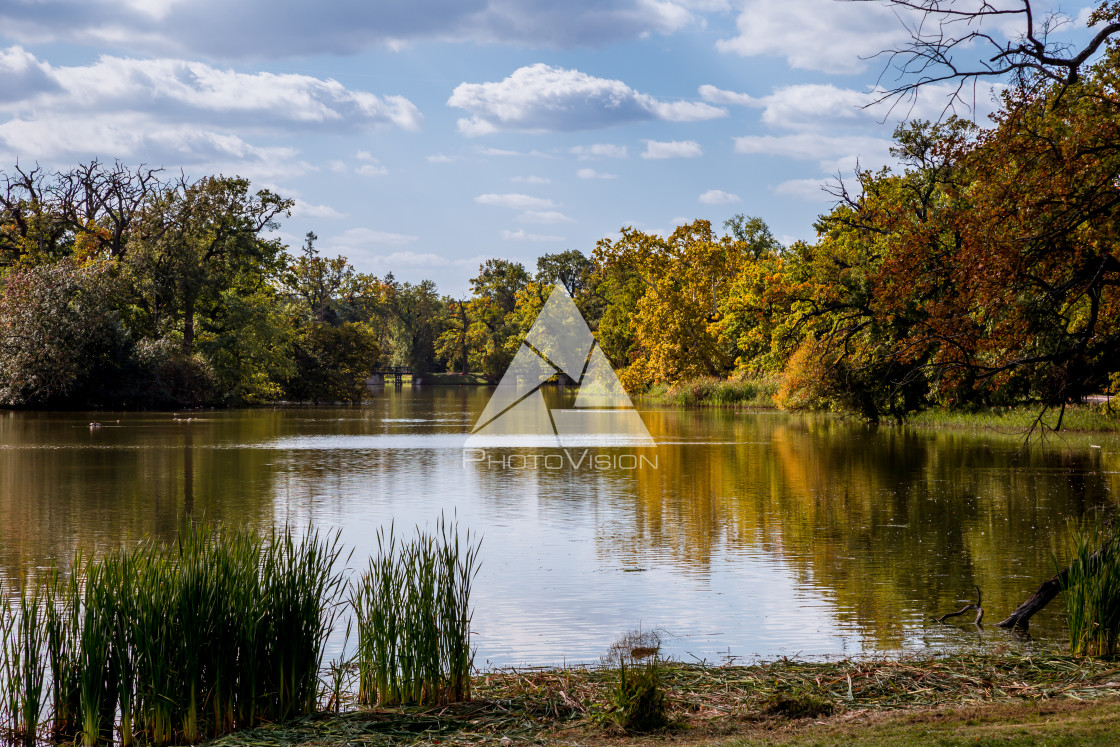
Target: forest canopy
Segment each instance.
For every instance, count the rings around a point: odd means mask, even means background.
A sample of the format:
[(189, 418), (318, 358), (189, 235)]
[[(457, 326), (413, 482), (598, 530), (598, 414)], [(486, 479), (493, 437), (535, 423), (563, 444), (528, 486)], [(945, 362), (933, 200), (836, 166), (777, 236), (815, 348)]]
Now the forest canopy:
[[(782, 407), (843, 409), (873, 420), (933, 407), (959, 408), (1024, 403), (1053, 407), (1120, 386), (1120, 49), (1107, 34), (1098, 60), (1039, 67), (1020, 49), (1018, 75), (1001, 93), (997, 114), (981, 125), (959, 118), (910, 123), (895, 130), (894, 167), (861, 172), (835, 189), (836, 205), (815, 223), (816, 240), (782, 245), (762, 218), (736, 214), (719, 227), (700, 219), (659, 237), (627, 226), (594, 247), (543, 255), (532, 268), (500, 257), (484, 261), (464, 297), (441, 296), (430, 280), (414, 284), (358, 272), (345, 257), (322, 257), (312, 232), (298, 249), (285, 246), (272, 234), (293, 202), (238, 177), (167, 178), (162, 170), (93, 161), (62, 172), (17, 166), (0, 176), (0, 405), (28, 407), (133, 407), (248, 404), (275, 401), (359, 401), (367, 378), (376, 369), (394, 365), (416, 372), (478, 373), (496, 382), (509, 363), (555, 282), (573, 297), (626, 386), (635, 393), (700, 377), (765, 379), (775, 382)], [(1108, 28), (1117, 26), (1118, 4), (1105, 3), (1095, 17)]]

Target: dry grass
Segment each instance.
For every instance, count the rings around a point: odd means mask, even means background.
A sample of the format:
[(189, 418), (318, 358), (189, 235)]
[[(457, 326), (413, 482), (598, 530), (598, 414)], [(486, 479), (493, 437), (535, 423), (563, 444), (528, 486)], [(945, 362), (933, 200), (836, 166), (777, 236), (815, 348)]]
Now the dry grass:
[[(600, 743), (604, 741), (633, 744), (666, 739), (701, 743), (747, 738), (783, 741), (801, 734), (806, 723), (843, 730), (846, 723), (862, 720), (874, 721), (924, 713), (934, 720), (948, 709), (967, 709), (1061, 702), (1104, 701), (1120, 695), (1120, 663), (1058, 656), (1023, 657), (1010, 654), (963, 654), (945, 658), (820, 662), (782, 660), (751, 666), (706, 667), (665, 662), (661, 674), (669, 705), (670, 725), (662, 736), (635, 740), (609, 724), (610, 691), (617, 681), (617, 671), (604, 668), (498, 670), (475, 677), (472, 702), (427, 709), (367, 709), (335, 716), (322, 716), (226, 736), (217, 745), (269, 746), (366, 744), (370, 745), (516, 743)], [(825, 719), (794, 719), (766, 714), (766, 705), (774, 696), (790, 692), (806, 693), (833, 703), (835, 715)]]

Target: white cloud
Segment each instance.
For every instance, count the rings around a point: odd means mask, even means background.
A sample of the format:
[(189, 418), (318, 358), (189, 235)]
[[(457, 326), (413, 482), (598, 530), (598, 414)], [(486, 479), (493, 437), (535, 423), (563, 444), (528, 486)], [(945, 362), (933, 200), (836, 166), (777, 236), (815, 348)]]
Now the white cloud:
[(720, 105), (754, 105), (758, 100), (747, 94), (720, 89), (712, 85), (706, 84), (700, 86), (698, 91), (702, 99), (707, 102)]
[(330, 3), (292, 3), (279, 12), (274, 4), (260, 0), (129, 0), (39, 0), (35, 2), (7, 2), (0, 5), (0, 25), (6, 37), (27, 43), (63, 42), (108, 46), (146, 53), (169, 53), (216, 58), (266, 58), (353, 54), (377, 46), (399, 51), (418, 41), (450, 41), (558, 48), (596, 46), (645, 37), (652, 33), (670, 34), (697, 21), (690, 8), (706, 11), (714, 7), (711, 0), (570, 0), (564, 3), (520, 2), (509, 0), (382, 0), (334, 0)]
[(401, 245), (410, 243), (419, 240), (417, 236), (360, 227), (349, 229), (323, 242), (330, 247), (345, 249), (360, 249), (371, 244), (380, 245)]
[(382, 176), (388, 174), (388, 169), (382, 165), (370, 163), (366, 163), (355, 169), (355, 173), (365, 176)]
[(742, 0), (737, 21), (738, 36), (716, 42), (718, 50), (743, 56), (783, 57), (791, 67), (831, 73), (850, 74), (862, 71), (868, 67), (868, 57), (882, 50), (900, 45), (909, 37), (894, 9), (881, 4), (866, 2), (836, 2), (832, 0)]
[(477, 147), (474, 151), (480, 155), (494, 157), (526, 157), (549, 158), (554, 158), (555, 156), (541, 152), (535, 149), (527, 152), (489, 147)]
[(578, 178), (583, 179), (596, 179), (609, 180), (619, 178), (616, 174), (598, 172), (594, 169), (590, 168), (582, 168), (577, 171)]
[[(782, 156), (802, 160), (823, 160), (857, 156), (884, 162), (889, 156), (890, 140), (859, 135), (845, 136), (831, 136), (813, 133), (799, 133), (780, 136), (746, 136), (733, 138), (735, 152), (750, 155)], [(822, 164), (823, 169), (829, 164)]]
[(96, 63), (86, 66), (49, 68), (50, 75), (60, 90), (57, 94), (48, 93), (30, 102), (39, 106), (55, 103), (70, 109), (103, 110), (111, 105), (113, 110), (154, 110), (213, 122), (215, 118), (245, 123), (251, 121), (254, 126), (305, 124), (314, 125), (333, 124), (349, 129), (375, 125), (391, 125), (409, 130), (418, 129), (422, 118), (418, 110), (408, 99), (398, 96), (381, 97), (367, 92), (351, 90), (334, 80), (296, 74), (242, 73), (213, 67), (204, 63), (173, 59), (139, 59), (102, 56)]
[(69, 116), (60, 113), (45, 119), (49, 126), (39, 119), (13, 118), (0, 125), (0, 145), (25, 158), (44, 159), (67, 157), (75, 154), (90, 155), (112, 154), (117, 157), (137, 156), (150, 163), (206, 165), (221, 163), (272, 165), (277, 173), (303, 172), (304, 168), (291, 162), (298, 153), (293, 148), (280, 146), (255, 146), (233, 133), (207, 130), (197, 126), (155, 121), (141, 113), (123, 112), (88, 116)]
[(702, 102), (662, 101), (634, 90), (621, 81), (595, 77), (579, 71), (538, 64), (520, 68), (502, 81), (483, 83), (463, 83), (456, 87), (447, 105), (466, 110), (471, 116), (458, 120), (458, 130), (470, 137), (504, 130), (535, 132), (572, 131), (598, 128), (632, 122), (657, 120), (687, 122), (727, 116), (727, 111)]
[(556, 242), (565, 241), (564, 237), (552, 235), (543, 235), (526, 232), (523, 228), (516, 231), (502, 230), (500, 235), (504, 240), (539, 242)]
[(531, 175), (529, 176), (515, 176), (511, 178), (511, 181), (515, 183), (538, 184), (548, 184), (552, 182), (550, 178)]
[(710, 205), (725, 205), (741, 202), (740, 196), (720, 190), (712, 189), (701, 194), (698, 199), (702, 203)]
[(244, 138), (304, 130), (352, 132), (381, 127), (417, 129), (422, 119), (416, 107), (404, 97), (385, 96), (349, 89), (336, 81), (295, 74), (241, 73), (197, 62), (169, 59), (137, 59), (103, 56), (90, 65), (53, 67), (17, 47), (0, 51), (0, 75), (6, 80), (0, 100), (0, 117), (9, 117), (0, 127), (0, 144), (26, 158), (64, 158), (87, 154), (183, 164), (207, 163), (222, 159), (256, 161), (293, 157), (295, 149), (255, 145)]
[(0, 104), (9, 101), (19, 101), (36, 94), (59, 90), (58, 83), (52, 78), (50, 66), (38, 60), (35, 56), (18, 46), (0, 50), (0, 80), (4, 81), (0, 89)]
[(439, 154), (433, 154), (426, 157), (427, 163), (442, 164), (451, 163), (460, 160), (455, 156), (448, 156), (441, 153)]
[(702, 156), (702, 150), (696, 141), (669, 141), (665, 142), (650, 140), (643, 140), (646, 144), (646, 151), (641, 154), (642, 159), (688, 158)]
[(591, 160), (599, 158), (626, 158), (628, 154), (627, 146), (623, 145), (607, 144), (593, 144), (586, 146), (575, 146), (570, 149), (570, 153), (574, 154), (581, 160)]
[[(876, 104), (885, 92), (882, 88), (853, 89), (814, 83), (783, 86), (764, 96), (757, 97), (704, 85), (699, 88), (703, 99), (726, 104), (736, 104), (762, 109), (761, 121), (771, 127), (804, 131), (834, 131), (842, 127), (881, 131), (885, 120), (906, 121), (917, 119), (938, 120), (956, 88), (953, 84), (931, 84), (923, 87), (916, 99), (903, 101), (891, 100)], [(967, 105), (976, 109), (973, 115), (980, 121), (993, 109), (998, 86), (985, 86), (976, 90), (975, 101), (970, 94)]]
[(777, 185), (773, 190), (775, 194), (794, 197), (811, 202), (835, 202), (835, 198), (823, 189), (830, 180), (822, 179), (806, 178), (808, 179), (794, 179), (785, 181)]
[[(346, 215), (327, 205), (316, 205), (308, 203), (302, 200), (296, 200), (295, 204), (292, 210), (292, 215), (296, 217), (301, 217), (321, 219), (334, 219), (346, 217)], [(279, 190), (281, 194), (284, 191)]]
[(550, 208), (556, 207), (556, 203), (549, 199), (516, 193), (500, 194), (488, 193), (474, 197), (475, 202), (482, 205), (503, 207), (520, 210), (530, 210)]
[(558, 211), (547, 211), (525, 210), (518, 218), (519, 221), (544, 224), (567, 222), (572, 222), (573, 219)]
[(869, 92), (840, 88), (827, 84), (803, 84), (779, 88), (769, 95), (758, 100), (758, 104), (764, 107), (761, 120), (768, 125), (802, 130), (811, 129), (834, 129), (843, 124), (858, 124), (873, 125), (878, 122), (879, 116), (864, 108), (874, 100)]

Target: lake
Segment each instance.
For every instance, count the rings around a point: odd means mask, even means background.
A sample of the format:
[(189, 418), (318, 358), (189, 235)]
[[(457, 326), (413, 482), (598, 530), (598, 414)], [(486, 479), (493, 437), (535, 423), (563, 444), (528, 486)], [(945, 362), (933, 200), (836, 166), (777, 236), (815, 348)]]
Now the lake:
[[(0, 413), (0, 574), (10, 578), (82, 548), (93, 552), (150, 536), (170, 538), (183, 517), (337, 530), (352, 553), (350, 567), (362, 568), (376, 549), (376, 531), (392, 523), (403, 534), (446, 513), (482, 539), (482, 564), (473, 595), (477, 665), (595, 663), (618, 636), (636, 628), (660, 633), (665, 653), (685, 661), (840, 655), (953, 648), (1003, 642), (1029, 646), (1005, 630), (933, 623), (930, 618), (959, 608), (980, 586), (989, 623), (999, 621), (1054, 571), (1054, 552), (1061, 552), (1066, 518), (1115, 501), (1120, 484), (1120, 442), (1115, 436), (1074, 436), (1023, 451), (1017, 435), (870, 426), (833, 417), (719, 410), (638, 409), (657, 445), (636, 450), (606, 447), (490, 449), (483, 460), (462, 445), (491, 392), (483, 387), (387, 387), (363, 406), (165, 413)], [(1031, 621), (1034, 638), (1052, 642), (1064, 636), (1060, 601)]]

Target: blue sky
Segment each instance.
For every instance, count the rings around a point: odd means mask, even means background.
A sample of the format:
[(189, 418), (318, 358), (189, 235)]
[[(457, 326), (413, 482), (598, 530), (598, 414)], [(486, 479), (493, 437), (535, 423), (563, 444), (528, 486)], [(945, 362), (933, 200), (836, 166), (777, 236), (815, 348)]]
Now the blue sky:
[[(358, 269), (411, 281), (432, 278), (443, 293), (462, 294), (484, 257), (516, 258), (533, 270), (536, 256), (573, 248), (589, 254), (599, 238), (615, 236), (622, 225), (660, 233), (699, 217), (718, 223), (738, 212), (761, 216), (784, 241), (813, 238), (812, 221), (831, 204), (819, 186), (831, 177), (889, 163), (890, 134), (901, 117), (938, 117), (945, 103), (943, 89), (893, 111), (861, 109), (883, 69), (882, 61), (861, 59), (906, 40), (899, 18), (879, 4), (814, 0), (329, 0), (320, 3), (231, 0), (6, 0), (0, 8), (0, 168), (33, 163), (62, 168), (92, 158), (163, 166), (196, 177), (212, 173), (239, 174), (298, 201), (281, 234), (295, 249), (308, 229), (317, 232), (324, 253), (347, 255)], [(1083, 19), (1080, 6), (1063, 10)], [(985, 93), (978, 109), (991, 109)]]

